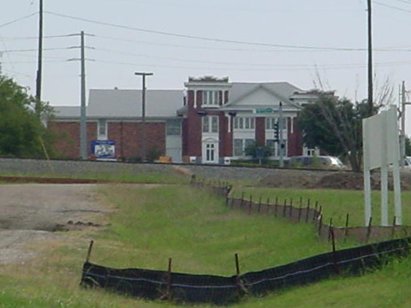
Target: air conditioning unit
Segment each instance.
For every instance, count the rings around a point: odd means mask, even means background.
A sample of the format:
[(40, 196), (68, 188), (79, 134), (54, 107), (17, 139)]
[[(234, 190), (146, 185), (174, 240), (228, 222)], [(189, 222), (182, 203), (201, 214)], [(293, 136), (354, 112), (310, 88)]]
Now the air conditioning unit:
[(197, 162), (197, 157), (195, 156), (190, 156), (189, 158), (189, 162), (192, 164), (196, 164)]

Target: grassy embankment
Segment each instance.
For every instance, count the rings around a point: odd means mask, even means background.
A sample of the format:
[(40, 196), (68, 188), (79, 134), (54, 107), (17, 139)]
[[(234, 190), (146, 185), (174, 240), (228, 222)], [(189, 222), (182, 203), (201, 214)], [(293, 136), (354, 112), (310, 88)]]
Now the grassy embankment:
[[(349, 212), (349, 226), (362, 226), (365, 224), (364, 219), (364, 199), (362, 191), (354, 191), (325, 189), (277, 189), (260, 187), (236, 186), (231, 196), (240, 197), (243, 191), (246, 199), (252, 194), (253, 200), (257, 200), (261, 197), (263, 201), (270, 199), (272, 204), (276, 197), (282, 205), (285, 198), (289, 204), (291, 198), (295, 207), (299, 207), (300, 197), (303, 201), (303, 207), (305, 207), (309, 198), (310, 200), (311, 208), (317, 200), (320, 207), (321, 205), (324, 215), (324, 222), (328, 223), (331, 217), (335, 226), (344, 226), (346, 221), (346, 216)], [(403, 225), (411, 225), (411, 191), (402, 191), (402, 199)], [(379, 191), (373, 191), (372, 196), (372, 213), (374, 226), (380, 224), (380, 195)], [(393, 192), (389, 191), (389, 223), (392, 224), (394, 213), (394, 199)]]
[[(22, 265), (0, 266), (0, 306), (9, 307), (130, 307), (163, 307), (171, 304), (156, 302), (146, 302), (96, 290), (83, 290), (78, 286), (81, 268), (90, 238), (95, 239), (95, 247), (92, 253), (91, 261), (113, 267), (137, 267), (159, 269), (166, 269), (168, 256), (173, 258), (173, 270), (181, 272), (232, 275), (235, 271), (233, 254), (239, 252), (242, 272), (257, 270), (282, 264), (330, 250), (330, 245), (317, 239), (311, 225), (294, 225), (272, 217), (250, 216), (240, 211), (231, 211), (225, 207), (224, 200), (185, 186), (170, 186), (143, 188), (124, 187), (112, 185), (99, 190), (106, 200), (106, 206), (116, 208), (110, 219), (110, 225), (105, 230), (85, 232), (70, 232), (64, 235), (64, 242), (56, 241), (45, 247), (38, 247), (45, 257)], [(298, 307), (355, 306), (406, 306), (411, 303), (407, 295), (411, 273), (411, 260), (400, 263), (396, 262), (382, 270), (359, 278), (338, 278), (302, 288), (288, 290), (259, 299), (252, 298), (238, 305), (246, 307), (255, 306)], [(343, 192), (339, 199), (350, 200), (358, 202), (356, 192)], [(318, 196), (331, 200), (337, 194), (333, 191), (318, 191)], [(300, 198), (302, 192), (294, 191), (294, 199)], [(344, 203), (338, 203), (338, 207), (344, 207)], [(345, 246), (354, 245), (348, 242)]]

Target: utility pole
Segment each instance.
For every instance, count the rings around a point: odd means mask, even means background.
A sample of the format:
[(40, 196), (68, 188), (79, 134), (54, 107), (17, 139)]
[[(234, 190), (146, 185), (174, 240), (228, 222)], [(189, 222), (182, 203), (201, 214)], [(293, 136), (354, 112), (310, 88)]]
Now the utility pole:
[(78, 58), (69, 59), (68, 61), (76, 61), (80, 60), (81, 66), (81, 71), (80, 75), (81, 79), (80, 100), (80, 106), (81, 104), (80, 111), (80, 157), (83, 161), (88, 159), (87, 141), (87, 129), (86, 106), (86, 73), (85, 64), (86, 60), (85, 53), (86, 46), (85, 45), (85, 35), (84, 31), (80, 31), (80, 46), (74, 46), (69, 48), (80, 48), (80, 59)]
[(85, 50), (84, 35), (84, 31), (81, 31), (81, 107), (80, 130), (80, 155), (82, 160), (87, 160), (88, 157), (87, 144), (86, 109), (86, 83), (85, 76), (86, 78), (85, 71)]
[(371, 3), (372, 5), (372, 0), (367, 0), (368, 8), (368, 100), (369, 116), (373, 116), (373, 72), (372, 53), (372, 10)]
[(282, 103), (280, 100), (279, 105), (279, 117), (278, 121), (279, 137), (279, 154), (280, 158), (279, 163), (280, 168), (283, 168), (284, 166), (284, 153), (283, 134), (283, 112)]
[(152, 76), (153, 74), (154, 73), (140, 72), (135, 72), (135, 75), (140, 76), (142, 76), (142, 120), (141, 139), (142, 145), (141, 152), (142, 162), (146, 162), (146, 129), (145, 125), (146, 105), (146, 76)]
[(401, 88), (401, 132), (400, 145), (401, 155), (400, 166), (404, 166), (404, 162), (406, 155), (406, 145), (405, 141), (406, 141), (405, 127), (405, 123), (406, 105), (410, 105), (411, 103), (406, 101), (406, 94), (407, 92), (405, 87), (405, 83), (403, 80)]
[(40, 115), (41, 110), (40, 109), (41, 95), (42, 85), (42, 63), (43, 41), (43, 0), (39, 0), (39, 28), (38, 49), (38, 64), (36, 80), (36, 99), (35, 110), (38, 116), (39, 115)]

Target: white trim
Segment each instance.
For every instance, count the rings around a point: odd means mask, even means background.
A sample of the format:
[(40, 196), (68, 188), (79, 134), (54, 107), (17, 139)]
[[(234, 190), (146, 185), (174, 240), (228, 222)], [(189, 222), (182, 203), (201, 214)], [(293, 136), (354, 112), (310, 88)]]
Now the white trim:
[(194, 108), (197, 108), (197, 90), (193, 90), (194, 94)]
[[(207, 164), (218, 164), (219, 162), (219, 140), (218, 138), (210, 137), (206, 137), (202, 139), (202, 163)], [(207, 154), (211, 154), (213, 159), (208, 159), (207, 160), (208, 156)], [(210, 151), (210, 153), (207, 152)]]
[(231, 128), (232, 116), (228, 115), (230, 114), (225, 114), (225, 117), (228, 118), (228, 127), (227, 129), (228, 133), (231, 133)]
[[(97, 122), (97, 139), (100, 140), (107, 140), (108, 138), (108, 123), (107, 119), (98, 119)], [(101, 127), (100, 127), (102, 122), (104, 122), (104, 130), (105, 130), (104, 134), (100, 134)]]

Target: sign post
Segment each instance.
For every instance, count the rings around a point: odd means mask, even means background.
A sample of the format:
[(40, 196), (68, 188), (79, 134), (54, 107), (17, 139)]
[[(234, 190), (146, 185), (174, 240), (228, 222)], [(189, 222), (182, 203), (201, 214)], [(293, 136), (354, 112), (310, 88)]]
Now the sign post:
[(365, 119), (363, 119), (363, 148), (364, 170), (364, 201), (365, 225), (368, 224), (372, 215), (371, 192), (371, 170), (380, 168), (381, 178), (381, 226), (388, 226), (388, 174), (389, 166), (391, 166), (393, 175), (394, 185), (394, 196), (396, 225), (402, 225), (402, 217), (401, 194), (399, 164), (400, 158), (399, 141), (397, 117), (396, 107), (392, 105), (390, 109), (379, 114)]

